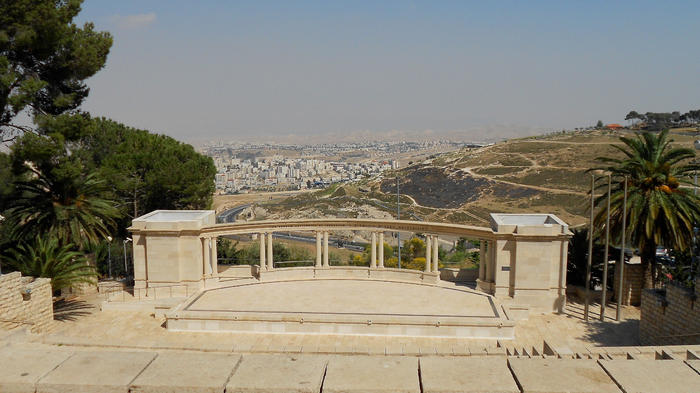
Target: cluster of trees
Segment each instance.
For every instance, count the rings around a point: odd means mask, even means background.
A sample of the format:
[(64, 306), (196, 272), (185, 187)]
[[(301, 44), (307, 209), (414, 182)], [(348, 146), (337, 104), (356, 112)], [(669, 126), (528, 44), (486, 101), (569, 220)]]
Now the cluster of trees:
[[(478, 267), (479, 259), (479, 251), (473, 252), (467, 251), (470, 247), (478, 247), (478, 241), (475, 245), (464, 238), (460, 238), (457, 243), (455, 249), (450, 251), (441, 246), (438, 247), (438, 258), (441, 267), (448, 265), (459, 267), (465, 266)], [(401, 256), (401, 268), (417, 270), (424, 270), (425, 266), (425, 258), (426, 246), (425, 241), (419, 234), (406, 240), (402, 243)], [(396, 254), (396, 250), (388, 244), (384, 242), (384, 266), (394, 268), (398, 267), (398, 258)], [(365, 266), (369, 265), (371, 254), (371, 248), (368, 244), (362, 254), (355, 255), (348, 264), (359, 266)]]
[[(260, 249), (258, 244), (254, 243), (242, 247), (239, 242), (220, 237), (217, 240), (217, 256), (219, 264), (248, 265), (254, 265), (259, 264)], [(284, 267), (308, 266), (315, 262), (315, 256), (308, 249), (292, 245), (288, 245), (282, 242), (273, 242), (273, 259), (276, 263), (281, 262), (285, 262)], [(329, 263), (332, 265), (340, 265), (342, 262), (340, 256), (330, 251), (329, 256)]]
[[(217, 238), (217, 256), (220, 264), (248, 264), (253, 265), (259, 263), (259, 244), (253, 244), (245, 246), (239, 246), (239, 242), (223, 238)], [(285, 267), (300, 266), (307, 266), (315, 262), (315, 256), (306, 248), (294, 246), (289, 246), (282, 242), (273, 242), (273, 260), (280, 262), (292, 262), (285, 263)], [(444, 247), (439, 247), (438, 252), (441, 267), (447, 264), (452, 264), (458, 266), (468, 265), (472, 267), (478, 267), (479, 259), (479, 251), (471, 252), (467, 249), (473, 245), (462, 237), (457, 243), (456, 248), (448, 252)], [(417, 236), (404, 241), (402, 247), (402, 268), (417, 270), (425, 270), (425, 241)], [(351, 255), (345, 260), (335, 253), (329, 252), (329, 263), (334, 266), (342, 265), (359, 266), (369, 266), (371, 255), (371, 245), (367, 244), (362, 253)], [(384, 242), (384, 267), (398, 268), (398, 259), (392, 246)]]
[[(79, 28), (72, 20), (80, 11), (81, 1), (22, 0), (0, 4), (0, 130), (5, 152), (0, 152), (0, 260), (4, 269), (16, 269), (27, 275), (53, 278), (52, 284), (55, 290), (82, 281), (91, 282), (107, 268), (88, 261), (102, 261), (110, 243), (128, 237), (127, 228), (133, 218), (155, 209), (201, 209), (210, 207), (214, 184), (215, 167), (211, 159), (196, 153), (192, 147), (165, 136), (138, 130), (105, 118), (95, 118), (77, 109), (90, 92), (84, 82), (104, 66), (113, 39), (107, 32), (95, 32), (90, 22)], [(18, 121), (22, 114), (29, 115), (33, 122), (28, 125)]]
[(687, 127), (696, 126), (700, 121), (700, 109), (696, 110), (691, 110), (682, 114), (678, 111), (668, 113), (660, 112), (661, 113), (648, 112), (641, 114), (635, 111), (631, 111), (626, 115), (625, 120), (638, 121), (642, 129), (653, 131), (659, 131), (670, 128), (677, 127)]
[[(610, 205), (610, 226), (611, 244), (621, 245), (623, 236), (622, 223), (624, 213), (626, 217), (625, 244), (636, 249), (641, 258), (644, 277), (644, 288), (653, 288), (662, 280), (662, 272), (656, 252), (658, 244), (675, 250), (676, 264), (670, 278), (676, 280), (692, 280), (697, 272), (690, 271), (698, 263), (689, 256), (698, 254), (695, 250), (697, 228), (700, 222), (700, 199), (693, 191), (692, 177), (700, 167), (695, 159), (695, 150), (688, 148), (672, 147), (667, 129), (659, 133), (645, 132), (635, 137), (620, 137), (623, 146), (614, 146), (622, 152), (622, 157), (601, 157), (597, 159), (605, 166), (591, 169), (608, 173), (612, 175), (612, 187)], [(571, 240), (571, 251), (569, 255), (569, 282), (582, 281), (587, 251), (583, 241), (588, 237), (588, 232), (577, 232)], [(595, 203), (597, 211), (595, 216), (593, 238), (599, 244), (605, 239), (607, 196), (607, 179), (599, 178)], [(604, 248), (598, 245), (594, 249), (594, 273), (602, 262)], [(625, 184), (628, 192), (625, 204)], [(610, 258), (618, 259), (617, 255), (611, 254)]]

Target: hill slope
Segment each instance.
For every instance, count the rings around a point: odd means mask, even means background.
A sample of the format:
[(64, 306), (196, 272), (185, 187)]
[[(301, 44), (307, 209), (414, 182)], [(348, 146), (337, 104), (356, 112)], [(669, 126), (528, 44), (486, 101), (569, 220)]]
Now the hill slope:
[[(465, 149), (436, 156), (432, 158), (360, 183), (335, 186), (320, 192), (300, 194), (283, 200), (260, 205), (271, 218), (310, 217), (332, 216), (337, 217), (379, 217), (396, 216), (396, 175), (400, 180), (402, 218), (484, 225), (490, 212), (554, 213), (571, 225), (584, 224), (588, 200), (587, 193), (590, 187), (590, 175), (584, 172), (589, 168), (597, 166), (596, 157), (621, 155), (612, 145), (621, 144), (617, 136), (633, 134), (627, 131), (617, 132), (594, 131), (551, 135), (511, 140), (480, 148)], [(688, 133), (675, 133), (672, 137), (678, 145), (692, 147), (697, 135)]]

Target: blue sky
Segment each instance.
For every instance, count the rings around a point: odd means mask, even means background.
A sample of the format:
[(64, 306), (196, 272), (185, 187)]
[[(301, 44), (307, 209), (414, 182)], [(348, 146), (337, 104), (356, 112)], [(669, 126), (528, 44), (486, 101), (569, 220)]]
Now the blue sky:
[(591, 125), (600, 119), (606, 122), (622, 122), (627, 111), (668, 111), (700, 108), (700, 23), (700, 2), (600, 1), (365, 1), (250, 1), (85, 1), (80, 18), (114, 34), (115, 42), (105, 69), (89, 80), (92, 91), (83, 109), (135, 126), (189, 141), (212, 139), (233, 140), (292, 141), (446, 137), (469, 140), (528, 134)]

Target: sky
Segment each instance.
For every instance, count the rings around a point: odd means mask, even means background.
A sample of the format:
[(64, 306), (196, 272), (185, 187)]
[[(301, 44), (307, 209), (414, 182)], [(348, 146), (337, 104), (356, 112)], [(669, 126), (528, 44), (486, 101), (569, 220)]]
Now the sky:
[(622, 123), (629, 110), (660, 112), (700, 108), (700, 22), (700, 1), (270, 1), (86, 0), (77, 23), (93, 22), (98, 30), (109, 30), (115, 40), (105, 68), (87, 81), (92, 91), (82, 108), (97, 116), (105, 116), (131, 126), (161, 133), (192, 143), (209, 140), (307, 143), (340, 141), (450, 138), (454, 140), (476, 141), (584, 127), (600, 121)]

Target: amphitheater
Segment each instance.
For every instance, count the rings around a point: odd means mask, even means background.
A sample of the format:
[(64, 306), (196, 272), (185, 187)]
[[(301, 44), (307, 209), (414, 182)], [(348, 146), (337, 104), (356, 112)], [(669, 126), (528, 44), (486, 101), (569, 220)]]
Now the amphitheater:
[[(76, 306), (64, 314), (57, 313), (53, 327), (40, 334), (16, 329), (0, 334), (0, 392), (507, 392), (700, 392), (700, 346), (643, 347), (634, 342), (634, 308), (621, 310), (630, 318), (615, 323), (611, 306), (603, 321), (582, 321), (582, 305), (566, 300), (566, 267), (569, 232), (567, 224), (550, 214), (492, 214), (490, 227), (392, 220), (334, 219), (275, 221), (216, 224), (214, 211), (155, 211), (132, 221), (135, 288), (107, 288), (100, 294), (83, 298), (100, 306), (101, 312)], [(480, 240), (480, 263), (471, 280), (460, 280), (445, 269), (439, 270), (439, 237), (462, 237)], [(421, 271), (384, 267), (383, 244), (388, 233), (398, 231), (423, 234), (426, 240), (425, 266)], [(370, 240), (369, 266), (332, 266), (329, 256), (329, 234), (341, 230), (367, 233)], [(276, 232), (307, 233), (316, 240), (316, 258), (310, 266), (287, 267), (272, 258)], [(233, 235), (249, 237), (259, 243), (259, 264), (231, 266), (217, 264), (216, 238)]]

